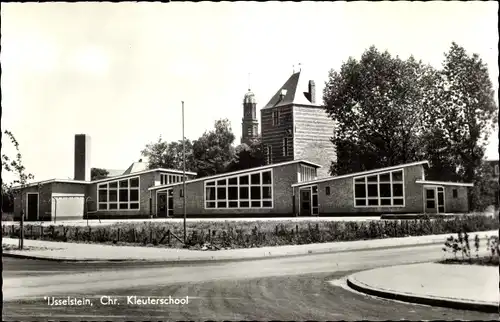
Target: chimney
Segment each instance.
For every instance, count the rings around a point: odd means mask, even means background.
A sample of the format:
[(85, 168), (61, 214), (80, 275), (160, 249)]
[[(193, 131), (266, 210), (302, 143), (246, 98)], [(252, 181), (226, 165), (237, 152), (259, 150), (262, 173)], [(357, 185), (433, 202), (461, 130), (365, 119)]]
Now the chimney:
[(74, 180), (90, 181), (91, 177), (90, 172), (90, 136), (83, 134), (75, 134), (75, 141), (74, 176)]
[(315, 82), (312, 80), (310, 80), (308, 86), (310, 102), (313, 104), (316, 104), (316, 99)]

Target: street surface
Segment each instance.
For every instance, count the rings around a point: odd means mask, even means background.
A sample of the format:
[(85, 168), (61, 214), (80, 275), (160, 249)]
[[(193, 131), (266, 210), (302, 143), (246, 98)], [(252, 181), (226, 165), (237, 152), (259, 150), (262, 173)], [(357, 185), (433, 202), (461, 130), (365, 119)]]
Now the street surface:
[[(418, 320), (498, 320), (498, 315), (409, 304), (376, 298), (354, 292), (330, 283), (358, 271), (378, 267), (437, 260), (443, 257), (440, 245), (422, 246), (301, 256), (233, 262), (183, 264), (127, 262), (112, 263), (58, 262), (3, 258), (3, 320), (70, 320), (74, 319), (101, 320), (148, 320), (152, 319), (177, 320), (397, 320), (403, 319)], [(189, 299), (188, 304), (149, 304), (141, 305), (127, 303), (129, 298), (135, 295), (141, 298), (158, 298)], [(63, 299), (70, 298), (87, 298), (93, 305), (75, 306), (52, 306), (43, 297)], [(99, 302), (103, 295), (105, 299), (116, 300), (115, 305), (104, 305)]]

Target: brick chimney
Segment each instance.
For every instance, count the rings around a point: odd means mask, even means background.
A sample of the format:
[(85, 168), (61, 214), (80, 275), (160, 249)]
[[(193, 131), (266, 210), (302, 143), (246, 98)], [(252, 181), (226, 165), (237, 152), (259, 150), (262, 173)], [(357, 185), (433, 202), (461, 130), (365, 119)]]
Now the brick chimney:
[(316, 93), (315, 82), (312, 80), (310, 80), (308, 86), (309, 95), (310, 101), (312, 104), (316, 104)]
[(74, 153), (75, 151), (74, 166), (74, 180), (89, 181), (91, 180), (90, 167), (90, 136), (83, 134), (75, 134), (75, 146)]

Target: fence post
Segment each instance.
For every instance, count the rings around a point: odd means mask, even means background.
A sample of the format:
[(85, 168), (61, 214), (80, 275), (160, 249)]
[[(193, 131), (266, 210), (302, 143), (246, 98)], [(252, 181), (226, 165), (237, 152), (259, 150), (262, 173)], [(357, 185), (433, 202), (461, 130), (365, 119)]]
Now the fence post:
[(120, 240), (120, 228), (118, 228), (117, 231), (117, 242), (121, 241)]
[(133, 229), (133, 241), (135, 244), (136, 240), (136, 233), (135, 228), (131, 228)]
[(275, 234), (277, 237), (278, 233), (278, 225), (276, 225), (275, 230)]
[(167, 232), (167, 237), (168, 245), (172, 244), (171, 243), (171, 239), (170, 228)]
[(89, 231), (88, 236), (89, 234), (88, 241), (91, 241), (91, 226), (87, 226), (89, 227)]
[(44, 234), (43, 230), (43, 226), (41, 224), (40, 229), (40, 240), (43, 240)]
[(151, 226), (150, 228), (150, 244), (154, 243), (153, 242), (153, 230)]
[(78, 227), (75, 227), (75, 240), (78, 241)]

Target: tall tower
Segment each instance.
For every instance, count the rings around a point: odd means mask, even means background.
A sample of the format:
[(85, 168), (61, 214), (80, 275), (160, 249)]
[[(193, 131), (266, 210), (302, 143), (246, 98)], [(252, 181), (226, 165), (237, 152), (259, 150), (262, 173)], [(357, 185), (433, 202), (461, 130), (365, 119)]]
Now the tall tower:
[(266, 163), (270, 164), (294, 160), (304, 159), (323, 166), (318, 171), (318, 177), (328, 176), (330, 165), (336, 158), (335, 148), (330, 139), (334, 134), (334, 121), (328, 117), (323, 106), (317, 103), (315, 82), (304, 77), (302, 71), (294, 72), (290, 77), (261, 110), (261, 133)]
[(247, 93), (245, 94), (243, 102), (243, 107), (242, 130), (241, 143), (244, 143), (248, 144), (254, 139), (258, 136), (258, 122), (256, 112), (256, 102), (254, 93), (249, 89)]

